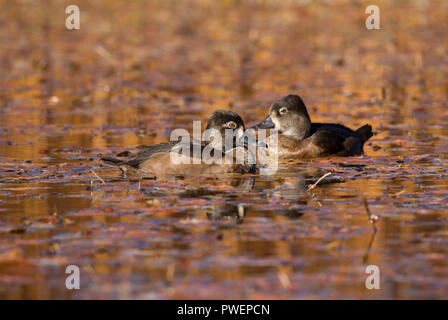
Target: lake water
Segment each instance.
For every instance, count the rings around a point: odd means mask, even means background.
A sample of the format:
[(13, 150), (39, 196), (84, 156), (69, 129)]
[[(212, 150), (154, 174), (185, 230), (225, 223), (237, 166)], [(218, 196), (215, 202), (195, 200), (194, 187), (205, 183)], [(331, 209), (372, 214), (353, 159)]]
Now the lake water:
[[(381, 30), (366, 30), (364, 23), (366, 16), (363, 1), (263, 1), (194, 1), (186, 4), (173, 1), (83, 1), (78, 1), (81, 13), (81, 30), (65, 30), (65, 7), (60, 2), (0, 1), (0, 229), (0, 299), (82, 299), (105, 298), (185, 299), (212, 298), (276, 299), (359, 298), (363, 299), (448, 298), (448, 37), (448, 4), (444, 1), (381, 2)], [(355, 128), (369, 122), (376, 133), (365, 146), (365, 156), (282, 163), (276, 175), (235, 176), (230, 179), (187, 177), (183, 180), (130, 182), (120, 177), (119, 169), (102, 166), (97, 156), (137, 150), (137, 146), (168, 141), (171, 130), (178, 128), (192, 129), (192, 120), (206, 120), (216, 108), (237, 111), (249, 126), (263, 119), (271, 102), (288, 93), (301, 95), (314, 122), (337, 122)], [(81, 271), (81, 290), (66, 290), (66, 265), (78, 265)], [(366, 290), (367, 265), (379, 266), (381, 289)], [(329, 178), (309, 191), (308, 186), (330, 171)], [(379, 218), (371, 225), (364, 202), (371, 213)]]

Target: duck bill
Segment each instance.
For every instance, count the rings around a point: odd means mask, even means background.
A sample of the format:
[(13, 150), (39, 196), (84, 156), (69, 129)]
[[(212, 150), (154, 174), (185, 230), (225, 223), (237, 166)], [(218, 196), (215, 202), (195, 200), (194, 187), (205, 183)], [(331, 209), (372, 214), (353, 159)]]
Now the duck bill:
[(250, 128), (251, 129), (257, 130), (260, 129), (271, 129), (275, 127), (275, 125), (272, 120), (270, 115), (269, 115), (259, 123), (256, 125)]

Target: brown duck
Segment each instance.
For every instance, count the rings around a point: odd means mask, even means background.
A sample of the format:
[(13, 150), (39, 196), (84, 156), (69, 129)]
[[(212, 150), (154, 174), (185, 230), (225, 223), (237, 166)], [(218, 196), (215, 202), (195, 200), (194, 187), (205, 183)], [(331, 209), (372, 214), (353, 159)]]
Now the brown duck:
[[(144, 178), (154, 178), (164, 176), (205, 175), (211, 175), (231, 173), (255, 173), (256, 167), (252, 155), (242, 139), (245, 128), (244, 122), (238, 114), (230, 111), (220, 110), (214, 112), (207, 122), (207, 129), (215, 129), (222, 139), (198, 142), (199, 141), (185, 142), (169, 142), (147, 147), (125, 160), (107, 156), (101, 156), (101, 160), (106, 163), (120, 168), (124, 174), (131, 177)], [(202, 156), (205, 148), (208, 148), (207, 154), (213, 156), (218, 155), (223, 159), (221, 163), (211, 163), (204, 160)], [(231, 148), (224, 148), (225, 134), (227, 130), (231, 130), (233, 139)], [(170, 153), (176, 153), (176, 156), (187, 157), (183, 163), (173, 163)], [(187, 154), (180, 152), (182, 149), (188, 150)], [(224, 160), (228, 155), (231, 161), (227, 162)], [(200, 153), (194, 151), (199, 149)]]
[(363, 154), (363, 144), (373, 135), (371, 126), (367, 124), (355, 130), (353, 130), (341, 124), (327, 123), (312, 123), (307, 111), (306, 107), (301, 98), (297, 95), (287, 95), (274, 102), (270, 107), (268, 116), (251, 129), (275, 129), (278, 131), (277, 135), (270, 135), (267, 140), (268, 150), (270, 154), (277, 154), (278, 158), (299, 159), (325, 157), (334, 155), (339, 156), (353, 156)]

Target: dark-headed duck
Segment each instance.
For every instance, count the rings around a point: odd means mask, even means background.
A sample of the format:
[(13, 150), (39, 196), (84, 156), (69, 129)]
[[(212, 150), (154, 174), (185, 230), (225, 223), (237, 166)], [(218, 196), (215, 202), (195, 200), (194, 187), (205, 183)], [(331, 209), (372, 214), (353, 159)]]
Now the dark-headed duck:
[[(209, 175), (232, 173), (255, 173), (255, 160), (242, 139), (245, 129), (244, 123), (239, 115), (230, 111), (218, 110), (208, 119), (206, 132), (215, 132), (208, 141), (169, 142), (151, 146), (145, 148), (129, 158), (124, 160), (106, 156), (101, 156), (102, 161), (120, 168), (125, 175), (141, 178), (154, 178), (162, 176)], [(229, 131), (231, 139), (226, 140), (226, 135)]]
[(343, 156), (351, 156), (363, 154), (363, 144), (373, 135), (371, 126), (367, 124), (355, 130), (353, 130), (341, 124), (325, 123), (312, 123), (308, 114), (306, 107), (301, 98), (297, 95), (287, 95), (274, 102), (270, 107), (268, 116), (252, 129), (275, 129), (279, 132), (275, 137), (272, 135), (268, 137), (267, 141), (269, 153), (277, 153), (278, 158), (301, 159), (323, 157), (332, 155)]

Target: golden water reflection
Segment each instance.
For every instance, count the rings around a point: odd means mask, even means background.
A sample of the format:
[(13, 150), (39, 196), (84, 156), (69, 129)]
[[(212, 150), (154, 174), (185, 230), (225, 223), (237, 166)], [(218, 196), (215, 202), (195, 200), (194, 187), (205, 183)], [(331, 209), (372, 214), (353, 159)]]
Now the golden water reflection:
[[(31, 298), (250, 298), (447, 298), (448, 191), (447, 172), (448, 129), (447, 4), (443, 1), (381, 2), (382, 26), (379, 32), (364, 29), (364, 1), (247, 1), (191, 1), (79, 1), (82, 17), (80, 31), (66, 31), (64, 4), (57, 1), (22, 1), (1, 1), (0, 27), (0, 298), (16, 299)], [(242, 177), (255, 180), (252, 188), (223, 184), (221, 180), (203, 178), (180, 181), (145, 181), (140, 185), (120, 179), (118, 170), (100, 166), (96, 155), (114, 153), (168, 140), (172, 128), (191, 128), (193, 120), (206, 119), (217, 107), (237, 111), (249, 125), (261, 120), (271, 102), (288, 93), (301, 94), (314, 121), (340, 122), (354, 128), (369, 122), (377, 133), (366, 147), (363, 157), (284, 164), (275, 176)], [(82, 271), (81, 291), (70, 291), (65, 288), (65, 265), (78, 264)], [(365, 289), (365, 266), (376, 263), (381, 269), (381, 291)], [(326, 184), (309, 191), (307, 186), (330, 170), (346, 182)], [(371, 212), (379, 217), (375, 235), (363, 205), (366, 198)], [(96, 179), (92, 168), (106, 183)]]

